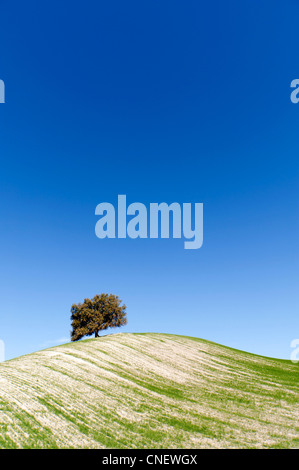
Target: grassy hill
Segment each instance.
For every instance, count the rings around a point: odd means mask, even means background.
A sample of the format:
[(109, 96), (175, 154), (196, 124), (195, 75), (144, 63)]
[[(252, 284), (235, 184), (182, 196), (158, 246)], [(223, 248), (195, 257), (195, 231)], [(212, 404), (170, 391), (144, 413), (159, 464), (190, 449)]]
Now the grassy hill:
[(0, 364), (0, 448), (186, 448), (254, 448), (299, 447), (299, 364), (254, 355), (195, 338), (162, 334), (126, 334), (109, 335), (100, 338), (65, 344), (5, 362)]

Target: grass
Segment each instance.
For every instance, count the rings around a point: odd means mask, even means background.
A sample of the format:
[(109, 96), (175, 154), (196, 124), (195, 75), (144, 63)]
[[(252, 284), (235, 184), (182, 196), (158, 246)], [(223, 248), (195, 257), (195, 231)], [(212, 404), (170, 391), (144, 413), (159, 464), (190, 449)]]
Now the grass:
[(196, 338), (165, 334), (126, 334), (107, 335), (107, 336), (54, 347), (0, 364), (0, 448), (299, 448), (299, 365), (289, 361), (263, 357), (230, 348)]

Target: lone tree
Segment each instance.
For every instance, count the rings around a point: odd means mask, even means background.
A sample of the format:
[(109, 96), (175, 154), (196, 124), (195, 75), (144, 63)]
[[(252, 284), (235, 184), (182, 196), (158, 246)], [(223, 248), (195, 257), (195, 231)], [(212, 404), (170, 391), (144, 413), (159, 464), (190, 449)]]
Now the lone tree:
[(84, 336), (90, 336), (94, 333), (97, 338), (99, 335), (99, 331), (105, 330), (108, 328), (118, 327), (127, 324), (126, 311), (126, 306), (121, 304), (122, 301), (116, 296), (112, 294), (105, 294), (103, 293), (91, 299), (84, 299), (84, 303), (73, 304), (71, 308), (71, 315), (72, 325), (71, 340), (76, 341), (80, 339)]

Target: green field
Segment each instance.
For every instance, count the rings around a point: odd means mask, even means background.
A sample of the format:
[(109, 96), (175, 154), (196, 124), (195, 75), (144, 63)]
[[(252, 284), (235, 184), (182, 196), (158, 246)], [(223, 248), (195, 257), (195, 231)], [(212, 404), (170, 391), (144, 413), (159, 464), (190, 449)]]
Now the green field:
[(156, 333), (138, 334), (124, 333), (71, 343), (41, 351), (0, 364), (0, 448), (295, 448), (299, 446), (299, 365), (289, 361), (263, 357), (236, 350), (196, 338)]

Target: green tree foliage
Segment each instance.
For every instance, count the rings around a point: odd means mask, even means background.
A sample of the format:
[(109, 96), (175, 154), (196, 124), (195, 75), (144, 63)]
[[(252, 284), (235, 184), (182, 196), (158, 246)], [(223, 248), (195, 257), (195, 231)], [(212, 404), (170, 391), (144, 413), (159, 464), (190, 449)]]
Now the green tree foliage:
[(126, 312), (126, 306), (121, 304), (122, 301), (116, 296), (112, 294), (105, 294), (103, 293), (91, 299), (84, 299), (84, 303), (73, 304), (71, 308), (71, 317), (72, 323), (71, 340), (76, 341), (85, 336), (90, 336), (94, 333), (97, 338), (99, 335), (99, 331), (105, 330), (108, 328), (119, 327), (127, 323)]

